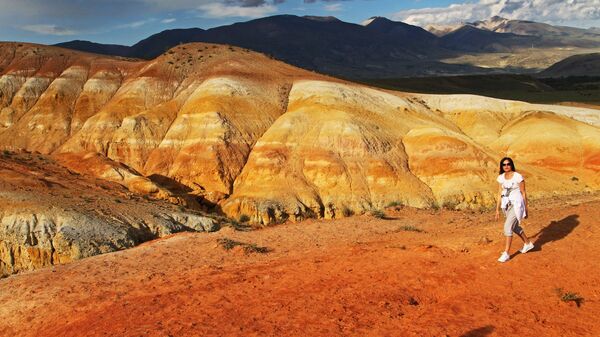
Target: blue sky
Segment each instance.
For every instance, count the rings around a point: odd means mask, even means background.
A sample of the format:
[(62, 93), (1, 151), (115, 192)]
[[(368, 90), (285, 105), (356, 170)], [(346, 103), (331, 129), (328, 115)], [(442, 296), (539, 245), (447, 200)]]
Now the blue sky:
[(429, 24), (452, 24), (487, 19), (495, 14), (512, 19), (519, 19), (581, 27), (600, 27), (600, 0), (409, 0), (405, 1), (391, 0), (166, 0), (0, 0), (0, 41), (19, 41), (49, 44), (78, 39), (104, 43), (131, 45), (142, 39), (166, 29), (198, 27), (205, 29), (266, 16), (282, 14), (334, 16), (346, 22), (359, 23), (373, 16), (384, 16), (394, 20), (422, 26)]

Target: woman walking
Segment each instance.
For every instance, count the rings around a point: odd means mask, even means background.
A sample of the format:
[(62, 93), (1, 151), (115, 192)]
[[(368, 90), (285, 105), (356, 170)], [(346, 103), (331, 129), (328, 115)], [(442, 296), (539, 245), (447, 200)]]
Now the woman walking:
[(502, 208), (506, 218), (504, 225), (504, 234), (506, 238), (505, 249), (497, 261), (506, 263), (510, 258), (509, 251), (511, 246), (513, 233), (515, 233), (523, 240), (524, 245), (520, 252), (525, 253), (534, 248), (533, 244), (520, 226), (522, 219), (527, 217), (528, 211), (527, 198), (524, 177), (516, 171), (513, 161), (510, 157), (505, 157), (500, 162), (500, 173), (497, 179), (499, 185), (499, 197), (496, 209), (495, 219), (498, 220), (500, 208)]

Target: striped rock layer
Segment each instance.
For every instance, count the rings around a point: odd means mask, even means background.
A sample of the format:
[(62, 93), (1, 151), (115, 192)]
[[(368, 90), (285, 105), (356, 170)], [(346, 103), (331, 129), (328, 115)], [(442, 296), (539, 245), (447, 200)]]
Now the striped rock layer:
[(469, 95), (420, 95), (374, 89), (305, 71), (241, 48), (200, 43), (180, 45), (149, 61), (114, 58), (31, 44), (0, 43), (0, 148), (8, 150), (22, 149), (51, 155), (72, 169), (122, 183), (134, 190), (168, 199), (183, 194), (201, 203), (209, 203), (233, 218), (246, 214), (256, 223), (268, 224), (288, 219), (301, 220), (307, 217), (333, 218), (380, 208), (394, 202), (417, 207), (487, 208), (495, 204), (499, 159), (507, 155), (514, 159), (518, 170), (526, 177), (530, 197), (590, 192), (600, 189), (600, 114), (598, 110), (508, 101)]

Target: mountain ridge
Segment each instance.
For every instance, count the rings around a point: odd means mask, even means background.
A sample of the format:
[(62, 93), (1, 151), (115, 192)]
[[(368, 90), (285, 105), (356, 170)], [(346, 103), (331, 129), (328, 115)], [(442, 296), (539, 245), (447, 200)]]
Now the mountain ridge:
[[(466, 64), (451, 64), (440, 61), (467, 52), (504, 52), (522, 48), (553, 46), (564, 46), (565, 42), (506, 34), (483, 29), (477, 32), (474, 40), (466, 38), (456, 39), (458, 33), (440, 38), (422, 28), (380, 17), (371, 18), (361, 25), (344, 22), (333, 17), (302, 17), (291, 15), (277, 15), (204, 30), (197, 28), (166, 30), (148, 37), (129, 47), (96, 45), (92, 43), (65, 43), (57, 45), (68, 47), (106, 53), (115, 50), (122, 56), (146, 59), (152, 59), (178, 44), (188, 42), (207, 42), (233, 45), (268, 54), (287, 63), (309, 70), (345, 78), (364, 78), (466, 74), (498, 72), (502, 69), (484, 68)], [(579, 44), (600, 46), (600, 34), (597, 42), (585, 40)]]

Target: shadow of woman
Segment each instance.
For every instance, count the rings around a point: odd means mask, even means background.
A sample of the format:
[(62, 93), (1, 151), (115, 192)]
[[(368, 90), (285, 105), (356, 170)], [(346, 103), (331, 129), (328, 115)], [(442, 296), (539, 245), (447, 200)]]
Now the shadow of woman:
[(535, 243), (534, 241), (535, 246), (534, 250), (541, 250), (541, 247), (547, 243), (554, 241), (557, 241), (564, 238), (572, 232), (580, 223), (578, 214), (572, 214), (560, 220), (556, 221), (551, 221), (549, 225), (541, 229), (539, 232), (532, 236), (536, 238)]
[(462, 337), (482, 337), (486, 336), (490, 334), (495, 330), (494, 326), (489, 325), (469, 331), (459, 336)]

